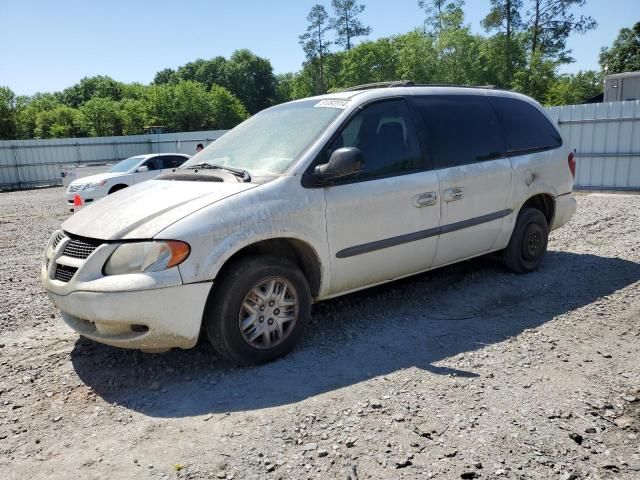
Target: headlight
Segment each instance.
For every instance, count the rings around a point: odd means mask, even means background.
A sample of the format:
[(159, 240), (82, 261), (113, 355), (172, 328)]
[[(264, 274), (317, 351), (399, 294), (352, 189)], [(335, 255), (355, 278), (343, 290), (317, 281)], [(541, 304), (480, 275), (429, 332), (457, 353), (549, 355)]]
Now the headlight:
[(106, 184), (106, 180), (103, 180), (99, 182), (94, 182), (85, 184), (81, 189), (84, 190), (90, 190), (94, 189), (99, 186), (102, 186)]
[(190, 247), (187, 243), (179, 241), (151, 241), (147, 242), (126, 243), (119, 246), (111, 255), (105, 264), (103, 272), (107, 275), (113, 275), (148, 272), (154, 272), (164, 270), (175, 266), (183, 262), (188, 256), (190, 252)]

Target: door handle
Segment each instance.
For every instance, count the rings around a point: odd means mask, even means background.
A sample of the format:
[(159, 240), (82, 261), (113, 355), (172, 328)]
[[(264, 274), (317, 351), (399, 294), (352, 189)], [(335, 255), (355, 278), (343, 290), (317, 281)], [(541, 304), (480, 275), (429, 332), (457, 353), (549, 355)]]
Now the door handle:
[(437, 203), (437, 196), (436, 192), (427, 192), (416, 195), (414, 198), (414, 206), (417, 208), (433, 205)]
[(443, 197), (446, 202), (450, 202), (459, 200), (463, 198), (464, 196), (464, 189), (460, 187), (455, 187), (444, 190), (443, 195), (444, 193)]

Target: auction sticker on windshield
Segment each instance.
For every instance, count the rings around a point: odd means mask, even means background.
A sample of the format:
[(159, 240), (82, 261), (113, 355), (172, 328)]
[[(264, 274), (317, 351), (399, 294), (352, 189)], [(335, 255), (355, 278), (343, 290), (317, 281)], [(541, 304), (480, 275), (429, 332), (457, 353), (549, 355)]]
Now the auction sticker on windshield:
[(316, 107), (325, 107), (345, 109), (349, 105), (349, 100), (339, 99), (324, 99), (313, 106)]

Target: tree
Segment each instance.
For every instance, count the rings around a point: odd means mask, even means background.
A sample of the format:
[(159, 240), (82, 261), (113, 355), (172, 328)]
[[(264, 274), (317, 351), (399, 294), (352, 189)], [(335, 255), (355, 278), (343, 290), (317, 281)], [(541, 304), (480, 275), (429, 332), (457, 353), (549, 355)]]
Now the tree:
[(74, 107), (78, 107), (94, 97), (98, 97), (105, 98), (117, 101), (122, 98), (122, 83), (115, 80), (107, 76), (96, 76), (82, 78), (79, 83), (62, 91), (62, 101), (69, 106)]
[(397, 79), (397, 66), (395, 58), (393, 40), (387, 37), (372, 41), (363, 42), (344, 54), (340, 71), (340, 84), (345, 87), (375, 82), (389, 81)]
[(598, 72), (592, 71), (580, 71), (576, 74), (569, 74), (561, 75), (550, 87), (545, 96), (544, 103), (551, 106), (558, 105), (579, 104), (590, 98), (603, 92), (603, 78)]
[(425, 36), (422, 32), (416, 30), (406, 34), (395, 37), (392, 46), (396, 53), (397, 63), (397, 70), (394, 78), (412, 80), (419, 83), (434, 83), (436, 79), (438, 67), (438, 53), (433, 41), (429, 36)]
[(224, 87), (213, 85), (211, 91), (207, 92), (205, 86), (199, 83), (191, 81), (181, 81), (174, 85), (158, 85), (148, 91), (146, 101), (147, 117), (149, 122), (156, 125), (162, 125), (171, 131), (194, 131), (212, 129), (224, 129), (231, 128), (246, 118), (248, 113), (238, 98), (234, 96)]
[(17, 131), (16, 97), (13, 91), (7, 87), (0, 87), (0, 139), (11, 139), (15, 138)]
[(556, 79), (556, 70), (558, 66), (558, 62), (548, 59), (544, 59), (538, 51), (530, 60), (527, 68), (523, 68), (515, 72), (512, 86), (514, 90), (521, 92), (534, 98), (540, 102), (543, 102), (546, 94)]
[(122, 134), (122, 130), (119, 103), (111, 99), (102, 97), (94, 97), (84, 103), (80, 108), (87, 130), (91, 136), (114, 136)]
[(463, 25), (463, 17), (460, 11), (452, 11), (443, 17), (443, 29), (440, 33), (435, 43), (437, 58), (437, 67), (435, 81), (441, 83), (471, 85), (484, 84), (483, 67), (481, 63), (481, 49), (484, 39), (479, 35), (472, 35), (470, 25)]
[(308, 61), (318, 63), (318, 84), (317, 93), (325, 93), (325, 87), (323, 61), (326, 54), (331, 43), (326, 38), (326, 32), (332, 28), (329, 22), (329, 17), (324, 6), (315, 3), (307, 17), (308, 25), (305, 33), (299, 36), (299, 42), (302, 46)]
[(553, 58), (562, 63), (569, 63), (574, 60), (569, 56), (570, 52), (566, 50), (566, 42), (571, 33), (584, 33), (597, 27), (596, 21), (591, 17), (581, 15), (577, 16), (570, 11), (575, 7), (582, 7), (586, 4), (586, 0), (533, 0), (532, 9), (528, 12), (529, 18), (527, 27), (531, 39), (530, 44), (530, 53), (532, 57), (538, 52), (544, 58)]
[(224, 87), (214, 85), (209, 93), (210, 116), (206, 127), (214, 129), (231, 129), (248, 117), (247, 111), (238, 98), (236, 97)]
[(181, 66), (178, 68), (176, 74), (177, 80), (197, 81), (196, 79), (198, 70), (206, 63), (206, 60), (200, 58)]
[(293, 95), (294, 83), (296, 78), (296, 74), (291, 72), (280, 74), (276, 75), (275, 96), (274, 100), (276, 104), (277, 104), (289, 101), (295, 98)]
[(205, 85), (207, 90), (211, 90), (212, 86), (215, 85), (228, 86), (228, 80), (226, 76), (226, 71), (225, 69), (227, 61), (224, 57), (218, 56), (210, 60), (201, 63), (195, 71), (195, 77), (192, 79)]
[(607, 74), (611, 74), (634, 71), (640, 71), (640, 22), (636, 22), (632, 28), (622, 28), (610, 48), (602, 48), (600, 53), (599, 60), (600, 65)]
[(437, 36), (444, 27), (445, 19), (446, 16), (456, 12), (461, 12), (464, 4), (464, 0), (418, 0), (418, 6), (426, 12), (426, 18), (424, 22), (424, 32), (427, 33), (427, 25), (431, 26), (431, 30), (435, 32)]
[(336, 43), (345, 47), (348, 52), (352, 47), (352, 39), (357, 37), (370, 35), (371, 28), (363, 25), (357, 17), (365, 10), (365, 5), (356, 3), (356, 0), (333, 0), (331, 2), (335, 17), (331, 19), (331, 26), (336, 32)]
[(247, 49), (236, 50), (225, 64), (224, 68), (227, 84), (223, 85), (240, 100), (249, 112), (253, 114), (273, 104), (275, 93), (275, 77), (273, 73), (273, 68), (269, 60), (257, 56)]
[(509, 89), (513, 87), (515, 74), (523, 70), (528, 68), (528, 35), (523, 31), (512, 33), (512, 38), (508, 42), (505, 33), (499, 33), (487, 38), (482, 39), (480, 47), (479, 66), (482, 72), (482, 80), (483, 84), (496, 86)]
[(175, 83), (177, 80), (177, 76), (176, 71), (170, 68), (166, 68), (156, 73), (153, 82), (155, 84), (162, 84)]
[(23, 96), (16, 99), (17, 111), (17, 138), (25, 139), (34, 137), (35, 133), (37, 116), (40, 112), (52, 110), (62, 104), (58, 95), (50, 93), (37, 93), (30, 97)]
[(78, 110), (65, 105), (59, 105), (53, 109), (40, 112), (36, 118), (36, 126), (34, 132), (35, 137), (40, 138), (64, 138), (85, 136), (86, 132), (83, 126), (82, 116)]
[(500, 70), (504, 70), (505, 82), (508, 86), (511, 83), (515, 66), (514, 63), (514, 32), (519, 31), (522, 27), (522, 20), (520, 14), (522, 7), (522, 0), (491, 0), (492, 7), (489, 13), (481, 22), (487, 32), (498, 30), (498, 39), (496, 47), (498, 47), (504, 64)]
[(149, 126), (149, 118), (147, 112), (147, 105), (143, 99), (132, 99), (128, 98), (119, 102), (120, 117), (123, 135), (128, 135), (143, 134), (145, 126)]

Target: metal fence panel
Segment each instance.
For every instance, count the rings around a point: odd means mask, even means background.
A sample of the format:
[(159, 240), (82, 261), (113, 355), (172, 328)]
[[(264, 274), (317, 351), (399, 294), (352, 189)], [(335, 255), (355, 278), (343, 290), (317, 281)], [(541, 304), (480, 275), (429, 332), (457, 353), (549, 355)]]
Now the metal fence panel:
[(640, 190), (640, 101), (627, 101), (596, 104), (574, 105), (548, 108), (550, 115), (559, 122), (560, 129), (566, 142), (576, 150), (576, 188), (623, 190)]
[(112, 137), (0, 141), (0, 189), (30, 188), (34, 186), (59, 185), (63, 183), (60, 174), (62, 166), (69, 166), (93, 163), (112, 163), (136, 155), (152, 153), (167, 153), (172, 152), (193, 154), (197, 144), (202, 143), (206, 146), (221, 136), (225, 130)]

